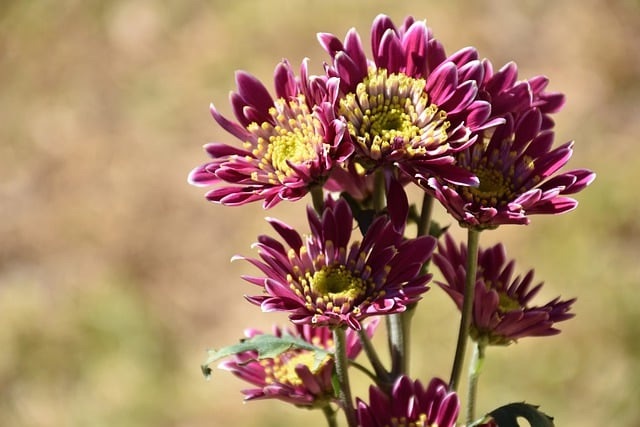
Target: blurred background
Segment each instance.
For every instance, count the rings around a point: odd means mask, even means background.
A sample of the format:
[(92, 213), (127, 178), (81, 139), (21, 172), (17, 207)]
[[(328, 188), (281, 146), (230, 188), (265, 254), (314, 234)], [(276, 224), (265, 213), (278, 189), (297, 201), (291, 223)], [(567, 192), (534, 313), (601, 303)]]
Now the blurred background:
[[(550, 90), (566, 92), (568, 103), (557, 117), (557, 144), (575, 138), (576, 151), (569, 168), (587, 167), (599, 173), (596, 182), (577, 197), (581, 204), (577, 211), (556, 218), (536, 217), (529, 227), (505, 227), (482, 236), (484, 246), (503, 240), (522, 274), (532, 267), (546, 286), (538, 302), (557, 296), (578, 297), (575, 319), (560, 325), (564, 333), (553, 338), (526, 339), (507, 348), (490, 348), (480, 387), (479, 411), (489, 410), (508, 402), (524, 400), (541, 405), (562, 426), (640, 425), (640, 297), (640, 207), (632, 188), (640, 179), (640, 3), (636, 0), (589, 0), (523, 1), (491, 0), (432, 2), (402, 1), (272, 0), (268, 1), (170, 0), (105, 1), (99, 0), (1, 0), (0, 15), (0, 425), (8, 427), (101, 426), (161, 427), (325, 425), (321, 415), (273, 401), (243, 404), (240, 391), (246, 384), (220, 370), (207, 383), (199, 371), (207, 348), (232, 344), (248, 326), (267, 329), (286, 318), (262, 313), (241, 297), (255, 290), (238, 277), (254, 271), (248, 264), (228, 262), (233, 254), (253, 255), (250, 245), (259, 234), (269, 232), (263, 218), (272, 215), (304, 228), (303, 204), (283, 204), (266, 214), (258, 204), (230, 209), (205, 202), (202, 190), (186, 184), (188, 171), (207, 160), (201, 146), (210, 141), (236, 142), (211, 120), (207, 106), (212, 101), (228, 115), (227, 93), (234, 88), (234, 69), (245, 69), (270, 84), (274, 65), (285, 56), (295, 65), (308, 55), (316, 73), (327, 58), (316, 43), (315, 32), (326, 31), (343, 37), (350, 27), (357, 27), (368, 49), (370, 23), (379, 12), (389, 14), (398, 25), (409, 14), (426, 21), (450, 53), (471, 44), (498, 67), (510, 60), (518, 62), (521, 79), (544, 73), (551, 78)], [(412, 372), (416, 377), (449, 376), (458, 319), (454, 305), (437, 289), (431, 289), (420, 307), (414, 330)], [(355, 373), (356, 393), (362, 395), (367, 383)], [(440, 222), (450, 222), (438, 206)]]

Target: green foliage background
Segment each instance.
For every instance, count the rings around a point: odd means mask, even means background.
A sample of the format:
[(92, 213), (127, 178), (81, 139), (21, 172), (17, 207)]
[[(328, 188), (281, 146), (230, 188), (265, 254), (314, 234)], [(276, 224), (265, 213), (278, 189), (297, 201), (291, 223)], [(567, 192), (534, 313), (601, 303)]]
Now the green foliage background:
[[(303, 204), (283, 204), (266, 214), (257, 205), (229, 209), (205, 203), (202, 190), (186, 185), (188, 170), (206, 160), (200, 146), (209, 141), (233, 141), (209, 117), (208, 105), (212, 100), (225, 113), (234, 70), (244, 69), (269, 82), (275, 63), (285, 56), (295, 65), (308, 55), (317, 73), (326, 57), (317, 45), (314, 33), (325, 30), (343, 36), (353, 25), (367, 42), (372, 19), (379, 13), (389, 14), (398, 24), (407, 14), (426, 20), (450, 52), (472, 44), (497, 67), (515, 59), (523, 78), (546, 73), (551, 79), (550, 89), (566, 92), (569, 101), (557, 120), (557, 143), (576, 139), (576, 152), (569, 167), (588, 167), (599, 173), (595, 184), (579, 196), (579, 210), (556, 218), (535, 218), (531, 227), (505, 227), (482, 235), (481, 245), (504, 240), (521, 273), (535, 266), (538, 278), (546, 282), (543, 298), (578, 296), (575, 319), (561, 325), (561, 336), (526, 340), (508, 348), (491, 348), (480, 386), (479, 409), (488, 411), (507, 402), (527, 400), (555, 417), (559, 426), (640, 425), (640, 316), (638, 290), (640, 279), (640, 207), (634, 187), (640, 177), (640, 53), (640, 4), (635, 0), (589, 0), (525, 1), (491, 0), (438, 2), (302, 0), (238, 1), (172, 0), (110, 1), (90, 0), (2, 0), (0, 10), (0, 425), (10, 427), (88, 426), (157, 427), (323, 425), (322, 416), (274, 402), (242, 403), (239, 391), (245, 385), (225, 372), (216, 372), (208, 383), (199, 371), (208, 347), (232, 344), (248, 326), (268, 329), (285, 318), (261, 313), (241, 296), (255, 291), (238, 276), (253, 271), (248, 264), (227, 262), (234, 253), (251, 254), (250, 244), (268, 228), (262, 218), (269, 215), (303, 226)], [(448, 377), (458, 319), (452, 303), (435, 288), (424, 297), (413, 333), (412, 373), (426, 381), (433, 375)], [(364, 379), (355, 374), (357, 395), (366, 391)], [(439, 209), (440, 221), (449, 221)]]

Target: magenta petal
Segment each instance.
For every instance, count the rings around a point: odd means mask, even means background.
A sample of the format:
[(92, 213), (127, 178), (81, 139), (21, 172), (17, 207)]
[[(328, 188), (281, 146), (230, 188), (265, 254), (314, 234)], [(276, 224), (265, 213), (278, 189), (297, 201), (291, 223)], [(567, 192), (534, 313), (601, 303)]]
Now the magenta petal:
[(450, 62), (446, 62), (436, 68), (428, 78), (426, 90), (432, 97), (433, 101), (437, 106), (444, 99), (446, 100), (450, 95), (457, 85), (457, 70), (454, 64)]
[(334, 57), (337, 52), (344, 50), (344, 46), (340, 40), (332, 34), (328, 33), (318, 33), (317, 38), (323, 48), (328, 52), (330, 56)]
[(220, 126), (228, 132), (236, 137), (241, 140), (247, 140), (251, 138), (251, 134), (243, 127), (237, 124), (230, 121), (219, 114), (215, 107), (213, 103), (210, 106), (210, 111), (213, 117)]
[(274, 84), (276, 95), (279, 98), (289, 99), (296, 96), (298, 91), (295, 76), (288, 61), (284, 60), (278, 64), (274, 72)]
[(273, 100), (267, 89), (265, 87), (257, 78), (250, 74), (243, 71), (238, 71), (236, 74), (236, 82), (239, 95), (244, 99), (246, 103), (252, 106), (255, 106), (258, 111), (265, 112), (269, 110), (273, 105)]

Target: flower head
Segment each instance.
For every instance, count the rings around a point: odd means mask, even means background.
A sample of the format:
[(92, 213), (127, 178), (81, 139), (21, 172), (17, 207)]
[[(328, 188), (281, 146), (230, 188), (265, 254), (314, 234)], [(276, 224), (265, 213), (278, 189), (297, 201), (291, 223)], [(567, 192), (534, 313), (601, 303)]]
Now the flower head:
[(348, 144), (343, 144), (344, 124), (335, 117), (334, 105), (337, 94), (337, 80), (318, 77), (308, 77), (306, 61), (302, 66), (301, 78), (296, 78), (288, 62), (282, 61), (275, 70), (275, 88), (277, 99), (273, 99), (263, 84), (254, 77), (244, 72), (238, 72), (236, 76), (238, 91), (229, 97), (238, 123), (225, 119), (212, 104), (211, 111), (214, 118), (223, 128), (243, 142), (242, 148), (219, 143), (205, 144), (205, 149), (213, 160), (198, 167), (190, 173), (189, 180), (193, 185), (205, 186), (218, 185), (205, 196), (211, 201), (228, 205), (240, 205), (257, 200), (264, 200), (264, 205), (267, 209), (282, 200), (298, 200), (308, 192), (310, 187), (323, 184), (335, 164), (345, 160), (353, 150)]
[(559, 214), (575, 209), (578, 201), (566, 196), (581, 191), (595, 179), (595, 173), (585, 169), (578, 169), (556, 174), (569, 160), (573, 151), (573, 141), (552, 149), (554, 135), (551, 130), (543, 130), (543, 113), (537, 108), (532, 108), (517, 119), (507, 113), (505, 123), (497, 127), (494, 132), (465, 150), (456, 154), (457, 164), (478, 177), (479, 185), (475, 187), (454, 185), (436, 177), (428, 178), (428, 189), (463, 226), (481, 229), (494, 228), (503, 224), (529, 224), (531, 214)]
[(426, 290), (430, 275), (420, 275), (421, 267), (430, 257), (435, 245), (435, 240), (429, 236), (413, 239), (403, 239), (403, 229), (397, 230), (391, 220), (384, 215), (375, 219), (360, 242), (349, 243), (354, 224), (351, 210), (345, 200), (334, 201), (328, 197), (322, 217), (318, 216), (312, 209), (308, 209), (308, 219), (311, 229), (311, 235), (304, 238), (288, 225), (274, 219), (268, 221), (290, 248), (269, 236), (261, 236), (257, 245), (261, 259), (247, 259), (265, 274), (261, 277), (243, 277), (248, 281), (263, 288), (265, 294), (246, 298), (251, 302), (262, 307), (262, 311), (286, 311), (293, 323), (338, 326), (348, 326), (354, 329), (360, 329), (362, 319), (370, 316), (402, 312), (410, 304), (415, 303)]
[(478, 85), (473, 78), (484, 71), (475, 51), (469, 48), (453, 56), (454, 60), (462, 55), (467, 59), (462, 67), (447, 57), (441, 44), (435, 39), (424, 21), (416, 21), (409, 16), (398, 29), (386, 15), (379, 15), (374, 21), (371, 32), (371, 44), (373, 59), (367, 59), (358, 34), (355, 30), (349, 31), (343, 44), (335, 35), (323, 33), (317, 37), (332, 59), (332, 64), (327, 67), (327, 75), (339, 77), (341, 94), (336, 106), (337, 113), (345, 118), (349, 137), (356, 150), (354, 159), (369, 171), (379, 167), (395, 165), (412, 178), (429, 176), (435, 174), (458, 184), (473, 184), (477, 182), (472, 174), (454, 167), (452, 154), (467, 147), (472, 143), (471, 132), (499, 122), (487, 123), (490, 113), (489, 102), (477, 99)]
[[(258, 354), (254, 351), (243, 352), (220, 364), (220, 368), (227, 370), (258, 388), (242, 390), (246, 400), (269, 399), (277, 399), (300, 406), (313, 407), (321, 407), (335, 400), (332, 378), (334, 367), (334, 359), (328, 355), (318, 366), (311, 350), (293, 349), (280, 354), (274, 358), (264, 358), (258, 361)], [(332, 351), (334, 347), (331, 329), (324, 327), (314, 327), (310, 325), (297, 325), (285, 333), (301, 338), (319, 348)], [(361, 345), (356, 333), (347, 330), (346, 337), (347, 357), (354, 360), (361, 350)], [(379, 322), (375, 319), (364, 327), (371, 338)], [(245, 335), (248, 339), (263, 333), (254, 329), (245, 330)], [(276, 327), (273, 335), (282, 336), (283, 329)]]
[[(501, 243), (488, 249), (479, 249), (478, 262), (470, 335), (476, 341), (494, 345), (505, 345), (524, 337), (533, 336), (545, 336), (559, 334), (559, 330), (555, 328), (555, 323), (575, 317), (569, 311), (575, 299), (563, 301), (556, 298), (542, 306), (530, 305), (531, 301), (541, 288), (542, 282), (532, 287), (533, 270), (528, 271), (524, 277), (519, 276), (513, 277), (515, 261), (507, 262), (505, 248)], [(443, 243), (438, 243), (438, 252), (434, 254), (433, 261), (444, 277), (445, 282), (435, 282), (450, 296), (461, 310), (466, 276), (467, 245), (456, 246), (451, 236), (447, 234)]]
[(413, 381), (405, 376), (401, 376), (396, 381), (389, 395), (379, 388), (371, 386), (369, 390), (369, 404), (358, 399), (357, 405), (358, 425), (362, 427), (407, 427), (411, 426), (420, 427), (436, 426), (441, 427), (454, 427), (459, 411), (459, 400), (457, 394), (449, 391), (447, 384), (437, 378), (432, 379), (426, 389), (419, 380)]
[(546, 92), (545, 90), (549, 82), (547, 77), (539, 75), (527, 80), (518, 80), (518, 74), (517, 65), (513, 62), (506, 64), (498, 71), (494, 73), (492, 64), (487, 58), (482, 61), (483, 67), (483, 73), (478, 76), (479, 89), (479, 97), (485, 100), (491, 104), (491, 117), (503, 117), (508, 114), (517, 119), (532, 108), (537, 108), (542, 114), (541, 130), (553, 128), (554, 123), (549, 114), (559, 112), (565, 102), (564, 94), (557, 92)]

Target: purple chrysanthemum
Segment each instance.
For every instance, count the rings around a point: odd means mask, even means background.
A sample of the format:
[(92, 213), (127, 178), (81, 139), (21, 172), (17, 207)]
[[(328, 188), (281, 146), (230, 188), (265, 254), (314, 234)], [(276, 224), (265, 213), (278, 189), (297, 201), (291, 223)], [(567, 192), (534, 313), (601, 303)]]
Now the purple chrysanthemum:
[[(558, 297), (542, 306), (533, 306), (529, 303), (542, 287), (542, 282), (532, 287), (533, 270), (528, 271), (524, 277), (513, 277), (515, 261), (507, 261), (504, 245), (498, 244), (490, 248), (479, 250), (472, 319), (470, 336), (476, 341), (494, 345), (505, 345), (524, 337), (557, 335), (560, 331), (554, 327), (555, 323), (575, 317), (569, 311), (575, 299), (562, 301)], [(436, 282), (453, 300), (460, 310), (463, 300), (466, 274), (467, 248), (465, 244), (456, 245), (451, 236), (447, 234), (443, 243), (438, 243), (438, 250), (433, 257), (433, 261), (442, 273), (446, 282)]]
[[(231, 359), (220, 363), (219, 368), (227, 370), (258, 388), (244, 389), (245, 400), (270, 399), (277, 399), (300, 406), (311, 407), (321, 407), (331, 402), (337, 402), (332, 383), (332, 377), (334, 369), (334, 359), (329, 355), (318, 365), (311, 350), (295, 349), (284, 352), (275, 358), (266, 358), (259, 360), (257, 352), (250, 351), (237, 354)], [(286, 333), (303, 339), (309, 343), (324, 350), (334, 351), (333, 332), (327, 327), (316, 327), (309, 325), (296, 325), (294, 329), (290, 329)], [(357, 334), (352, 331), (346, 331), (346, 350), (348, 359), (355, 359), (362, 348)], [(371, 338), (379, 321), (374, 319), (365, 326), (366, 332)], [(248, 339), (263, 333), (254, 329), (245, 330), (245, 335)], [(282, 336), (283, 332), (281, 328), (275, 327), (273, 335)]]
[(428, 427), (432, 426), (443, 427), (454, 427), (459, 411), (459, 400), (456, 393), (449, 391), (448, 385), (438, 378), (432, 379), (426, 389), (419, 380), (413, 381), (405, 376), (401, 376), (396, 381), (389, 395), (379, 388), (371, 386), (369, 390), (369, 400), (368, 404), (358, 398), (357, 405), (358, 426), (363, 427)]
[[(457, 184), (477, 184), (473, 175), (454, 166), (452, 154), (469, 146), (474, 141), (470, 136), (472, 131), (494, 125), (502, 120), (486, 122), (490, 115), (489, 102), (477, 99), (478, 91), (477, 77), (483, 75), (483, 67), (474, 49), (468, 48), (447, 58), (442, 46), (432, 35), (425, 22), (408, 17), (398, 29), (386, 15), (379, 15), (374, 21), (371, 32), (372, 60), (367, 59), (358, 34), (354, 29), (349, 31), (343, 43), (333, 34), (322, 33), (318, 35), (319, 40), (332, 59), (332, 64), (327, 67), (327, 75), (340, 77), (341, 97), (336, 105), (338, 114), (346, 119), (349, 137), (355, 148), (355, 159), (369, 171), (381, 166), (395, 165), (412, 178), (424, 178), (434, 174)], [(460, 57), (465, 57), (464, 65), (458, 65)]]
[(550, 115), (559, 111), (565, 103), (565, 95), (558, 92), (546, 92), (545, 90), (549, 82), (547, 77), (539, 75), (527, 80), (518, 80), (518, 73), (517, 66), (513, 61), (507, 64), (495, 73), (491, 63), (487, 58), (482, 61), (483, 67), (483, 79), (478, 81), (480, 98), (485, 100), (491, 104), (491, 117), (503, 117), (508, 114), (517, 119), (532, 108), (537, 108), (542, 114), (541, 130), (553, 128), (554, 123)]
[(205, 144), (205, 149), (213, 160), (193, 170), (188, 177), (191, 184), (202, 186), (218, 185), (205, 196), (211, 201), (228, 205), (239, 205), (263, 199), (265, 208), (271, 207), (283, 200), (297, 200), (306, 195), (311, 186), (323, 184), (335, 164), (343, 161), (354, 151), (350, 144), (343, 144), (345, 124), (336, 118), (334, 110), (338, 88), (338, 80), (308, 76), (306, 61), (302, 65), (301, 78), (295, 76), (288, 62), (284, 61), (275, 68), (275, 101), (263, 84), (248, 73), (238, 72), (236, 76), (238, 91), (229, 97), (238, 123), (225, 119), (212, 104), (211, 113), (220, 126), (243, 142), (242, 148), (219, 143)]
[(595, 174), (584, 168), (556, 174), (570, 159), (573, 149), (573, 141), (552, 149), (554, 134), (550, 129), (543, 130), (543, 113), (537, 108), (532, 108), (515, 120), (511, 114), (505, 115), (506, 123), (497, 127), (491, 135), (455, 155), (458, 165), (478, 177), (480, 184), (476, 187), (460, 186), (449, 183), (437, 177), (427, 179), (428, 189), (463, 226), (481, 229), (494, 228), (503, 224), (529, 224), (531, 214), (558, 214), (573, 210), (577, 205), (577, 201), (567, 196), (581, 191), (595, 179)]
[(344, 198), (337, 201), (328, 198), (321, 218), (310, 207), (307, 214), (312, 234), (303, 239), (298, 232), (287, 225), (274, 219), (268, 220), (289, 248), (272, 237), (261, 236), (257, 244), (261, 260), (245, 258), (260, 269), (266, 276), (258, 277), (244, 277), (244, 279), (263, 288), (264, 295), (246, 297), (249, 301), (262, 307), (263, 311), (287, 311), (293, 323), (338, 326), (348, 326), (354, 329), (360, 329), (362, 319), (370, 316), (403, 312), (409, 304), (415, 303), (428, 288), (427, 284), (431, 276), (420, 274), (422, 265), (429, 259), (435, 246), (435, 240), (429, 236), (413, 239), (403, 239), (404, 228), (398, 229), (392, 221), (385, 216), (378, 217), (368, 229), (361, 242), (350, 243), (352, 230), (354, 226), (352, 212)]

